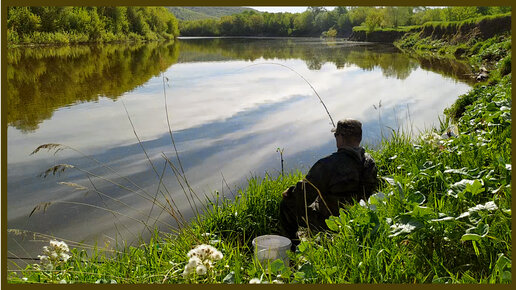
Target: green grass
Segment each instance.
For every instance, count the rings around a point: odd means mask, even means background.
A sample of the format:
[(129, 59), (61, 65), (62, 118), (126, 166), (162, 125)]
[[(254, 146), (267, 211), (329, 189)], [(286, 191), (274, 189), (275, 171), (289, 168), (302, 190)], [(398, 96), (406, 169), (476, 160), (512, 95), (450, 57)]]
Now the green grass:
[[(500, 60), (494, 68), (495, 79), (478, 85), (449, 108), (439, 127), (413, 138), (395, 131), (381, 143), (377, 150), (369, 150), (377, 162), (382, 182), (379, 192), (366, 201), (349, 206), (341, 210), (339, 216), (328, 219), (327, 223), (331, 231), (306, 238), (291, 255), (291, 264), (287, 266), (278, 261), (273, 262), (269, 273), (253, 260), (251, 240), (258, 235), (277, 232), (279, 207), (282, 191), (303, 177), (300, 171), (274, 177), (250, 177), (247, 187), (239, 191), (233, 201), (215, 192), (202, 213), (190, 225), (174, 233), (155, 232), (151, 241), (142, 241), (139, 247), (120, 247), (111, 252), (97, 246), (88, 251), (75, 247), (72, 251), (71, 258), (50, 270), (40, 269), (37, 264), (9, 273), (10, 283), (162, 283), (249, 283), (253, 278), (272, 283), (511, 283), (512, 256), (511, 131), (511, 106), (510, 39), (504, 38), (502, 42), (490, 40), (471, 48), (475, 53), (470, 57), (481, 63), (488, 51), (500, 50)], [(187, 253), (199, 244), (211, 244), (223, 253), (224, 257), (213, 264), (206, 274), (183, 277), (182, 273), (188, 261)], [(446, 132), (454, 132), (455, 136), (444, 138)]]
[[(383, 28), (379, 27), (375, 28), (374, 31), (391, 31), (408, 32), (419, 29), (422, 27), (419, 25), (412, 25), (410, 26), (388, 27)], [(353, 29), (353, 31), (364, 31), (369, 32), (369, 28), (366, 26), (354, 26)]]

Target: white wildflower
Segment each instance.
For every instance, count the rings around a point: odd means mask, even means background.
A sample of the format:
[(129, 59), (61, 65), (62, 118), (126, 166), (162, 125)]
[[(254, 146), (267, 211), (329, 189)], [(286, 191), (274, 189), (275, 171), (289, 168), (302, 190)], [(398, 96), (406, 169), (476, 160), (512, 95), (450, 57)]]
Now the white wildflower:
[(191, 274), (191, 269), (189, 269), (189, 268), (185, 266), (185, 268), (182, 274), (183, 278), (185, 278)]
[(65, 263), (70, 257), (71, 256), (65, 253), (61, 253), (61, 258)]
[(254, 278), (250, 280), (249, 283), (250, 284), (260, 284), (261, 282), (262, 281), (258, 278)]
[(188, 266), (195, 268), (197, 265), (202, 264), (202, 262), (198, 257), (194, 256), (191, 258), (190, 259), (188, 263)]
[(58, 266), (64, 262), (68, 261), (71, 256), (68, 254), (69, 250), (68, 246), (64, 241), (50, 240), (49, 243), (50, 246), (43, 246), (43, 255), (38, 255), (41, 264), (45, 266), (45, 268), (50, 270)]
[(217, 251), (213, 253), (211, 257), (215, 260), (221, 260), (223, 258), (223, 254), (221, 252)]
[(49, 260), (48, 259), (49, 257), (45, 255), (38, 255), (38, 259), (39, 258), (41, 262), (45, 262)]
[(23, 277), (22, 280), (22, 281), (27, 282), (28, 280), (28, 278), (27, 277)]
[(194, 272), (195, 272), (199, 275), (205, 275), (209, 269), (213, 268), (213, 262), (219, 260), (223, 259), (223, 254), (214, 247), (210, 245), (203, 244), (197, 246), (193, 249), (188, 252), (186, 256), (190, 258), (185, 268), (183, 273), (183, 277), (187, 276)]
[(207, 273), (207, 269), (206, 266), (205, 266), (201, 264), (202, 265), (197, 266), (196, 271), (197, 275), (205, 275)]
[(59, 283), (62, 284), (67, 284), (67, 281), (63, 279), (62, 280), (61, 279)]
[(278, 280), (276, 279), (272, 281), (272, 284), (282, 284), (284, 283), (280, 280)]

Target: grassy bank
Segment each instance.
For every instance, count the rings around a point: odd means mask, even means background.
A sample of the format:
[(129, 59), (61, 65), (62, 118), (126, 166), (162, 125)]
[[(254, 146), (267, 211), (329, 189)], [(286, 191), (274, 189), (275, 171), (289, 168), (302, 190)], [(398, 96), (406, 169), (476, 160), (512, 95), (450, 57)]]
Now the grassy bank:
[(498, 16), (490, 16), (459, 22), (431, 22), (424, 25), (418, 30), (413, 30), (403, 35), (403, 37), (393, 43), (402, 50), (418, 54), (431, 54), (434, 56), (449, 57), (467, 60), (473, 68), (477, 69), (483, 66), (487, 66), (489, 70), (494, 70), (502, 76), (510, 72), (511, 58), (511, 35), (507, 28), (510, 28), (510, 15), (502, 15)]
[[(416, 25), (392, 27), (367, 26), (365, 23), (360, 26), (353, 27), (353, 32), (349, 39), (355, 41), (386, 42), (391, 43), (399, 41), (401, 38), (404, 44), (412, 47), (415, 45), (422, 45), (424, 50), (428, 48), (443, 49), (448, 49), (447, 45), (454, 45), (462, 44), (463, 48), (467, 46), (469, 41), (473, 39), (483, 41), (487, 39), (503, 33), (510, 34), (511, 26), (511, 13), (491, 15), (473, 18), (461, 21), (438, 21), (430, 22), (420, 25)], [(430, 45), (427, 47), (423, 46)]]
[[(89, 253), (79, 247), (71, 249), (67, 259), (56, 259), (48, 263), (39, 263), (9, 274), (9, 282), (17, 283), (257, 283), (510, 283), (512, 266), (511, 157), (511, 74), (501, 60), (510, 57), (510, 47), (502, 51), (497, 65), (493, 64), (492, 77), (461, 97), (447, 112), (450, 117), (444, 117), (440, 126), (413, 138), (393, 131), (389, 139), (384, 139), (378, 149), (370, 152), (377, 162), (382, 182), (379, 191), (368, 200), (354, 204), (328, 220), (329, 232), (306, 238), (291, 256), (291, 264), (286, 266), (279, 262), (273, 262), (269, 273), (253, 261), (251, 240), (258, 235), (277, 232), (278, 226), (278, 209), (282, 191), (303, 177), (300, 171), (277, 177), (255, 177), (250, 179), (247, 187), (239, 191), (234, 199), (228, 199), (216, 193), (202, 215), (197, 217), (191, 224), (174, 233), (156, 232), (152, 239), (141, 243), (140, 247), (125, 247), (111, 250), (95, 247)], [(187, 253), (200, 244), (211, 245), (222, 253), (204, 261), (203, 265), (190, 275), (183, 275), (191, 260)], [(478, 41), (478, 50), (467, 57), (481, 65), (485, 55), (496, 50), (500, 43), (494, 40)], [(51, 245), (49, 256), (54, 252), (61, 251)]]

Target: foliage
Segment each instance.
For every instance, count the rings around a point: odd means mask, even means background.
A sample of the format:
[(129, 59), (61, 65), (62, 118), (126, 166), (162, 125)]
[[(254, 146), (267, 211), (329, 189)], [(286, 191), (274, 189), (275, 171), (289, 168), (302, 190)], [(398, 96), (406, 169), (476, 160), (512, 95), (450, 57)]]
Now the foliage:
[(328, 30), (329, 31), (325, 31), (320, 35), (323, 37), (331, 38), (335, 38), (337, 35), (337, 30), (333, 27)]
[(167, 7), (168, 10), (173, 13), (175, 17), (179, 20), (184, 20), (189, 21), (193, 20), (210, 19), (217, 19), (222, 17), (240, 13), (254, 9), (242, 7), (227, 7), (197, 6), (195, 7)]
[(177, 19), (166, 8), (160, 7), (27, 7), (9, 6), (7, 12), (7, 23), (9, 44), (27, 44), (31, 43), (42, 44), (57, 43), (57, 44), (124, 41), (131, 40), (143, 40), (172, 39), (179, 35)]
[(393, 6), (381, 7), (369, 7), (365, 6), (351, 7), (340, 6), (330, 11), (320, 7), (310, 7), (302, 13), (262, 13), (252, 10), (245, 11), (231, 15), (225, 15), (218, 19), (206, 19), (181, 21), (180, 26), (181, 35), (186, 36), (318, 36), (332, 28), (337, 31), (337, 35), (346, 37), (350, 35), (354, 28), (362, 26), (367, 27), (368, 31), (373, 31), (379, 28), (386, 28), (395, 29), (406, 26), (421, 25), (430, 21), (454, 21), (470, 19), (480, 16), (500, 14), (510, 11), (511, 7), (476, 7), (472, 6), (464, 7), (458, 6), (454, 7), (434, 8), (408, 6), (400, 7)]
[(370, 32), (375, 31), (376, 27), (380, 27), (384, 22), (384, 15), (381, 11), (377, 10), (368, 14), (366, 18), (364, 23), (367, 28), (367, 31)]

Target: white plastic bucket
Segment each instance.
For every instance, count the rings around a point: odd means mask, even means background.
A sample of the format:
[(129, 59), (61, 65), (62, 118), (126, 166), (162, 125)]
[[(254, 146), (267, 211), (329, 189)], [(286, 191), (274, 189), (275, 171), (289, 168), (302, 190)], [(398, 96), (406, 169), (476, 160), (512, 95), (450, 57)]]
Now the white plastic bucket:
[(253, 239), (252, 244), (255, 250), (255, 257), (264, 267), (278, 259), (281, 259), (284, 263), (284, 265), (288, 267), (289, 263), (289, 258), (286, 251), (290, 250), (291, 244), (291, 240), (285, 237), (276, 235), (263, 235)]

